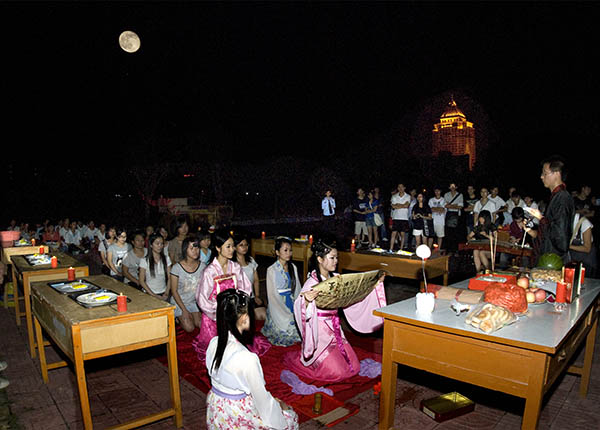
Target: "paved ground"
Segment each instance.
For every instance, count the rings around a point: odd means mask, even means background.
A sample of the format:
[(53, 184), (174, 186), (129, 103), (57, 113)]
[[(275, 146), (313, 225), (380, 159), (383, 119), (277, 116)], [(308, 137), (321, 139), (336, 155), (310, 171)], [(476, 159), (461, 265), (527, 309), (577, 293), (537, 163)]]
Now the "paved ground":
[[(16, 326), (13, 309), (0, 308), (0, 326), (3, 332), (0, 338), (0, 359), (8, 361), (9, 367), (1, 376), (10, 380), (12, 384), (5, 390), (0, 391), (0, 429), (40, 429), (51, 430), (83, 428), (73, 368), (63, 368), (50, 371), (50, 381), (47, 386), (42, 382), (37, 361), (30, 358), (26, 346), (26, 325)], [(520, 399), (406, 368), (401, 367), (398, 374), (395, 425), (397, 429), (519, 429), (524, 403)], [(94, 425), (99, 429), (165, 408), (169, 400), (167, 369), (154, 358), (165, 350), (156, 348), (120, 355), (115, 358), (97, 359), (86, 363), (87, 379)], [(578, 395), (579, 377), (566, 374), (546, 396), (539, 427), (543, 429), (600, 429), (600, 412), (597, 405), (600, 400), (600, 364), (597, 347), (588, 397), (582, 400)], [(477, 406), (474, 412), (441, 424), (437, 423), (418, 410), (420, 400), (451, 391), (458, 391), (475, 401)], [(205, 394), (181, 378), (184, 429), (205, 429)], [(361, 405), (360, 412), (334, 428), (367, 430), (377, 428), (379, 403), (372, 390), (356, 395), (352, 401)], [(394, 302), (415, 294), (416, 285), (389, 278), (385, 285), (388, 301)], [(154, 429), (171, 429), (175, 426), (170, 419), (143, 428)], [(301, 424), (302, 429), (319, 428), (315, 422)], [(47, 347), (50, 361), (56, 353)]]

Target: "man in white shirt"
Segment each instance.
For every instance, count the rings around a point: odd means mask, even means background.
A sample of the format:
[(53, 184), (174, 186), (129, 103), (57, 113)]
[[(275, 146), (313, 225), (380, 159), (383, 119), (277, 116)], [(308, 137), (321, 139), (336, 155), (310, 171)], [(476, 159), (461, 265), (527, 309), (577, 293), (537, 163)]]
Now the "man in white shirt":
[(77, 224), (74, 220), (73, 222), (71, 222), (70, 228), (65, 235), (65, 243), (68, 247), (70, 252), (84, 251), (84, 247), (81, 244), (81, 237), (80, 233), (77, 229)]
[(441, 251), (443, 239), (445, 235), (445, 225), (446, 207), (446, 203), (445, 199), (441, 195), (441, 188), (434, 188), (434, 197), (429, 199), (429, 206), (431, 206), (434, 229), (437, 239), (438, 250)]
[(495, 221), (496, 225), (502, 225), (507, 208), (506, 203), (498, 194), (500, 189), (497, 187), (493, 187), (490, 194), (489, 199), (495, 203), (496, 207), (496, 212), (493, 217)]
[(322, 204), (321, 208), (323, 213), (323, 216), (327, 217), (336, 215), (335, 214), (335, 206), (336, 208), (335, 200), (332, 196), (332, 192), (329, 190), (327, 190), (324, 199), (322, 200)]
[(411, 200), (411, 196), (405, 192), (405, 186), (401, 182), (397, 187), (397, 193), (392, 195), (391, 202), (392, 231), (390, 245), (390, 252), (393, 252), (396, 239), (399, 232), (401, 239), (400, 250), (404, 249), (406, 238), (406, 233), (409, 229), (408, 214)]
[(512, 216), (512, 212), (515, 207), (519, 207), (523, 208), (525, 207), (525, 203), (521, 198), (519, 193), (516, 190), (511, 193), (510, 199), (506, 203), (507, 210), (504, 215), (505, 217), (504, 221), (504, 225), (507, 225), (513, 222)]
[(486, 210), (490, 212), (493, 222), (495, 219), (495, 214), (497, 209), (496, 205), (493, 201), (489, 199), (489, 193), (488, 188), (482, 187), (480, 193), (481, 199), (476, 202), (474, 206), (473, 212), (474, 220), (474, 225), (479, 225), (478, 215), (482, 210)]

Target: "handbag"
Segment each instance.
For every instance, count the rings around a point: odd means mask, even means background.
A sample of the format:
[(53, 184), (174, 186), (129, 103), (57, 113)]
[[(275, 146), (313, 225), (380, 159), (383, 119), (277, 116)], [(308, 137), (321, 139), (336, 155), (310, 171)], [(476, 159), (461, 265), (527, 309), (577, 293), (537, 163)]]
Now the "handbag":
[(374, 221), (376, 226), (378, 227), (382, 225), (384, 223), (382, 218), (380, 214), (376, 213), (374, 213)]
[[(459, 216), (459, 212), (453, 211), (448, 210), (446, 214), (445, 223), (446, 227), (452, 228), (456, 228), (458, 226)], [(452, 204), (456, 198), (461, 194), (457, 193), (454, 197), (448, 204)]]

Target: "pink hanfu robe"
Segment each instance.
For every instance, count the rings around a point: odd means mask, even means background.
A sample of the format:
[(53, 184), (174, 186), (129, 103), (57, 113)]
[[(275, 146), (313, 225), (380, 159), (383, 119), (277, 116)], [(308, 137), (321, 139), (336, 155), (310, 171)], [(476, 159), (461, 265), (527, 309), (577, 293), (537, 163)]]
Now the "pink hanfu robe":
[[(360, 363), (354, 351), (344, 336), (337, 310), (323, 310), (316, 307), (315, 301), (308, 303), (300, 294), (294, 303), (295, 318), (302, 336), (302, 344), (300, 354), (295, 351), (288, 353), (284, 356), (284, 365), (299, 376), (325, 382), (337, 382), (351, 377), (359, 373)], [(372, 292), (362, 301), (344, 309), (345, 316), (352, 328), (362, 333), (369, 333), (381, 328), (384, 319), (373, 315), (373, 310), (386, 306), (386, 301), (383, 283), (380, 282)], [(302, 288), (301, 294), (310, 290), (319, 282), (313, 270)]]
[[(217, 288), (215, 278), (225, 275), (230, 275), (234, 276), (236, 280), (235, 284), (237, 289), (245, 292), (250, 295), (252, 291), (252, 285), (239, 264), (230, 260), (227, 266), (227, 274), (224, 274), (221, 267), (216, 258), (206, 267), (203, 273), (201, 281), (196, 293), (196, 300), (202, 312), (202, 318), (200, 332), (192, 344), (198, 355), (200, 361), (204, 362), (206, 357), (206, 350), (211, 339), (217, 335), (216, 316), (217, 301), (216, 303)], [(260, 356), (267, 352), (271, 346), (268, 340), (260, 333), (255, 333), (254, 336), (253, 344), (248, 346), (248, 349)], [(233, 288), (233, 282), (221, 283), (219, 293), (224, 289)]]

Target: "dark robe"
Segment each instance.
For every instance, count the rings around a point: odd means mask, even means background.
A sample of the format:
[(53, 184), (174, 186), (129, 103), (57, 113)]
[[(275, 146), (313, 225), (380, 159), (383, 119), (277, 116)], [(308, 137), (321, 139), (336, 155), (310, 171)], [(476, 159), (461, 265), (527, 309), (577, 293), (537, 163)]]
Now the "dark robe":
[(561, 184), (552, 191), (550, 200), (547, 206), (544, 216), (540, 221), (538, 231), (538, 236), (534, 244), (535, 259), (536, 263), (539, 257), (546, 253), (554, 253), (560, 256), (565, 263), (569, 262), (569, 248), (572, 232), (574, 215), (575, 213), (573, 196), (566, 189), (565, 185)]

